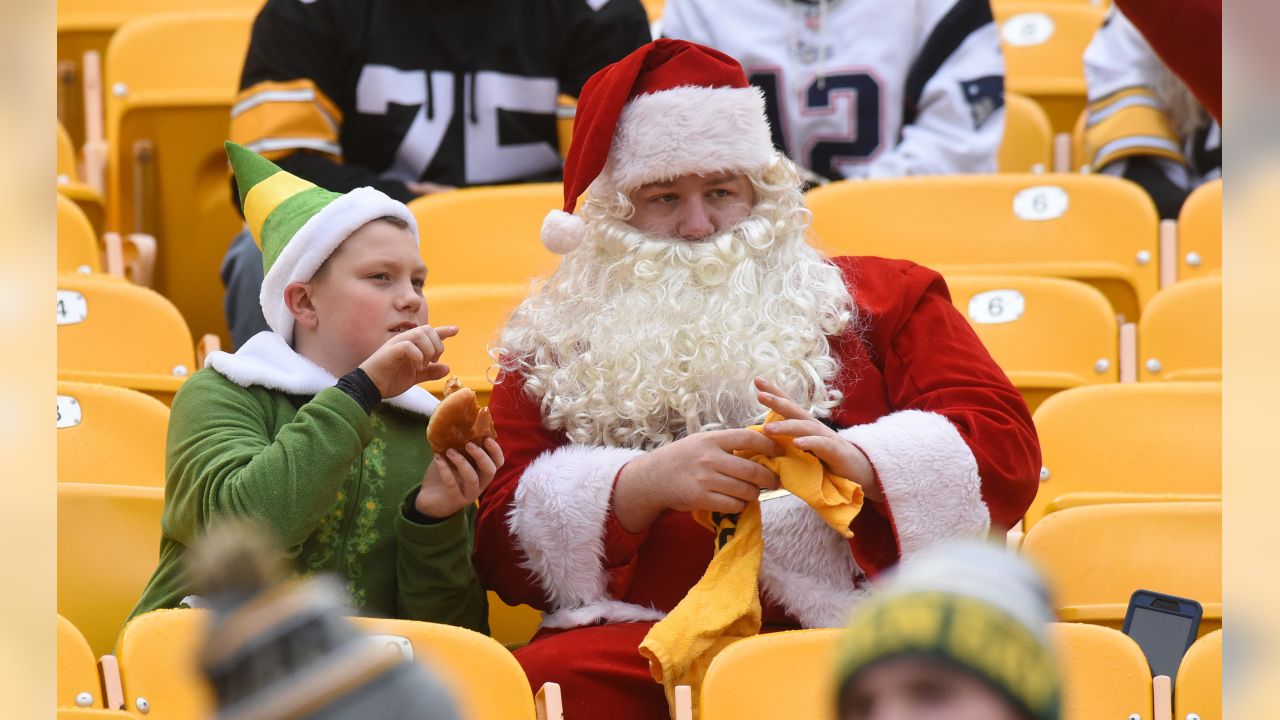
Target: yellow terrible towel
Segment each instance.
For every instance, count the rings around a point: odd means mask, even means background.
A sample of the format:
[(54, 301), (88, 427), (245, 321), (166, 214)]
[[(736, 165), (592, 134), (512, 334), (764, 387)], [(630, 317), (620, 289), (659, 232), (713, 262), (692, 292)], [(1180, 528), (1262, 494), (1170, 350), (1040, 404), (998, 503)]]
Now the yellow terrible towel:
[[(762, 620), (758, 581), (764, 548), (759, 500), (753, 500), (737, 516), (701, 511), (693, 513), (694, 519), (716, 533), (716, 553), (701, 579), (667, 617), (653, 626), (638, 649), (649, 660), (653, 678), (663, 684), (671, 714), (675, 715), (674, 689), (679, 685), (690, 685), (695, 719), (698, 715), (699, 697), (702, 679), (713, 658), (732, 642), (758, 634)], [(832, 527), (847, 538), (853, 536), (849, 526), (862, 507), (863, 495), (859, 484), (827, 472), (818, 457), (794, 447), (791, 437), (775, 436), (785, 453), (778, 457), (755, 456), (751, 459), (778, 474), (783, 488), (808, 503)], [(765, 423), (783, 419), (771, 412)]]

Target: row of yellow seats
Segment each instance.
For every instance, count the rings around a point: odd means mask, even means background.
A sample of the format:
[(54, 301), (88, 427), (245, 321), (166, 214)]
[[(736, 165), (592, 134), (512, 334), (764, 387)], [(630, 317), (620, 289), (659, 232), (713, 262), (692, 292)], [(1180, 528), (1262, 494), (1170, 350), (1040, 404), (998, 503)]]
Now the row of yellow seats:
[[(134, 619), (122, 631), (116, 653), (95, 660), (94, 652), (75, 624), (60, 614), (58, 618), (58, 707), (101, 711), (86, 717), (108, 716), (108, 710), (142, 714), (151, 720), (195, 720), (213, 715), (212, 693), (194, 664), (207, 615), (203, 610), (160, 610)], [(398, 637), (408, 641), (415, 661), (422, 663), (452, 691), (461, 718), (471, 720), (558, 720), (563, 716), (558, 685), (546, 683), (535, 696), (520, 665), (506, 649), (491, 638), (469, 630), (446, 625), (380, 618), (353, 618), (354, 624), (366, 634)]]
[[(1084, 624), (1055, 623), (1050, 630), (1062, 662), (1064, 686), (1063, 720), (1096, 720), (1100, 718), (1152, 718), (1170, 720), (1167, 711), (1171, 703), (1177, 718), (1198, 717), (1202, 720), (1221, 719), (1222, 651), (1220, 630), (1198, 639), (1188, 651), (1180, 667), (1172, 699), (1167, 682), (1154, 682), (1143, 652), (1133, 640), (1116, 630)], [(708, 670), (700, 696), (701, 717), (705, 720), (761, 720), (784, 717), (820, 718), (831, 717), (834, 694), (832, 671), (840, 630), (803, 630), (762, 635), (733, 644), (715, 658)], [(1163, 705), (1166, 715), (1157, 711)]]
[[(1175, 693), (1170, 690), (1169, 678), (1153, 679), (1144, 654), (1133, 640), (1116, 630), (1092, 625), (1058, 622), (1049, 630), (1062, 662), (1065, 720), (1091, 720), (1108, 717), (1170, 718), (1171, 708), (1179, 718), (1221, 719), (1222, 667), (1221, 629), (1205, 634), (1190, 647), (1179, 668)], [(203, 611), (160, 611), (134, 620), (122, 635), (118, 674), (109, 671), (117, 666), (108, 660), (105, 686), (99, 682), (93, 656), (72, 624), (59, 616), (58, 706), (141, 708), (149, 717), (194, 719), (210, 715), (210, 691), (194, 670), (196, 644), (204, 618)], [(788, 716), (815, 718), (830, 717), (833, 694), (831, 671), (841, 629), (780, 632), (749, 638), (727, 647), (710, 665), (701, 692), (702, 717), (708, 720), (760, 720)], [(410, 641), (415, 656), (453, 688), (463, 717), (472, 720), (561, 717), (562, 705), (558, 687), (550, 683), (532, 698), (526, 677), (514, 659), (489, 639), (466, 630), (410, 621), (358, 619), (355, 623), (366, 632), (396, 635)], [(676, 717), (689, 717), (687, 705), (677, 709)]]

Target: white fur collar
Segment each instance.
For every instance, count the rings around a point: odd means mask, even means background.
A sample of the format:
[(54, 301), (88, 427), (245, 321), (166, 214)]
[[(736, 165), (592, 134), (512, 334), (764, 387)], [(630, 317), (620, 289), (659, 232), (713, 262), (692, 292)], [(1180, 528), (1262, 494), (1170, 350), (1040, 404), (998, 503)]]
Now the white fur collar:
[[(313, 395), (337, 383), (337, 378), (293, 350), (280, 335), (270, 331), (263, 331), (254, 336), (234, 353), (216, 352), (207, 356), (206, 365), (241, 387), (259, 386), (289, 394)], [(400, 395), (383, 401), (394, 406), (428, 418), (439, 403), (438, 399), (422, 388), (416, 386)]]

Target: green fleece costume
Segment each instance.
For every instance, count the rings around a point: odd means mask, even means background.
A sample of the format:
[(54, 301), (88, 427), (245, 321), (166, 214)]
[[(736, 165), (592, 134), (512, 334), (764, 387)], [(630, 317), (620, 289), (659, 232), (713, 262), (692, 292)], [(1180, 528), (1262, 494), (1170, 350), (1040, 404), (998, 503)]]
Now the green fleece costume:
[[(166, 453), (166, 486), (159, 565), (131, 615), (178, 605), (191, 591), (184, 579), (184, 554), (210, 521), (221, 514), (254, 517), (274, 531), (301, 573), (333, 572), (344, 579), (357, 613), (447, 623), (487, 632), (487, 600), (471, 563), (474, 507), (434, 523), (413, 510), (413, 501), (433, 454), (424, 436), (428, 417), (439, 401), (419, 387), (385, 400), (368, 414), (351, 395), (335, 387), (337, 379), (289, 347), (293, 318), (282, 316), (271, 332), (258, 333), (234, 354), (212, 353), (207, 366), (184, 383), (172, 405)], [(236, 145), (227, 147), (245, 200), (246, 219), (272, 253), (263, 253), (268, 278), (278, 275), (274, 286), (308, 279), (345, 238), (368, 221), (389, 215), (404, 219), (417, 238), (412, 214), (401, 204), (367, 188), (339, 197), (295, 181), (269, 162)], [(284, 302), (264, 285), (263, 308)]]

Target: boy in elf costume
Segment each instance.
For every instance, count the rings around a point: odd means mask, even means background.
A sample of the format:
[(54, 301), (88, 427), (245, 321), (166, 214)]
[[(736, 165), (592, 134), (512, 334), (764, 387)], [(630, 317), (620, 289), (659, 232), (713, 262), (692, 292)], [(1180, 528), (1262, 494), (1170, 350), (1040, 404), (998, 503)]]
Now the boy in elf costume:
[(439, 402), (416, 384), (446, 376), (449, 367), (439, 362), (445, 339), (458, 333), (457, 327), (429, 327), (422, 289), (427, 270), (419, 255), (416, 221), (405, 205), (370, 187), (337, 195), (296, 177), (237, 144), (226, 143), (249, 227), (263, 252), (265, 275), (260, 301), (271, 330), (259, 333), (233, 354), (216, 353), (183, 386), (173, 402), (167, 445), (165, 504), (159, 565), (132, 614), (180, 605), (190, 591), (182, 571), (184, 554), (212, 519), (221, 515), (247, 516), (270, 529), (302, 573), (330, 572), (342, 577), (356, 613), (448, 623), (486, 632), (487, 601), (470, 561), (475, 499), (504, 461), (494, 439), (435, 457), (425, 437), (426, 422)]

